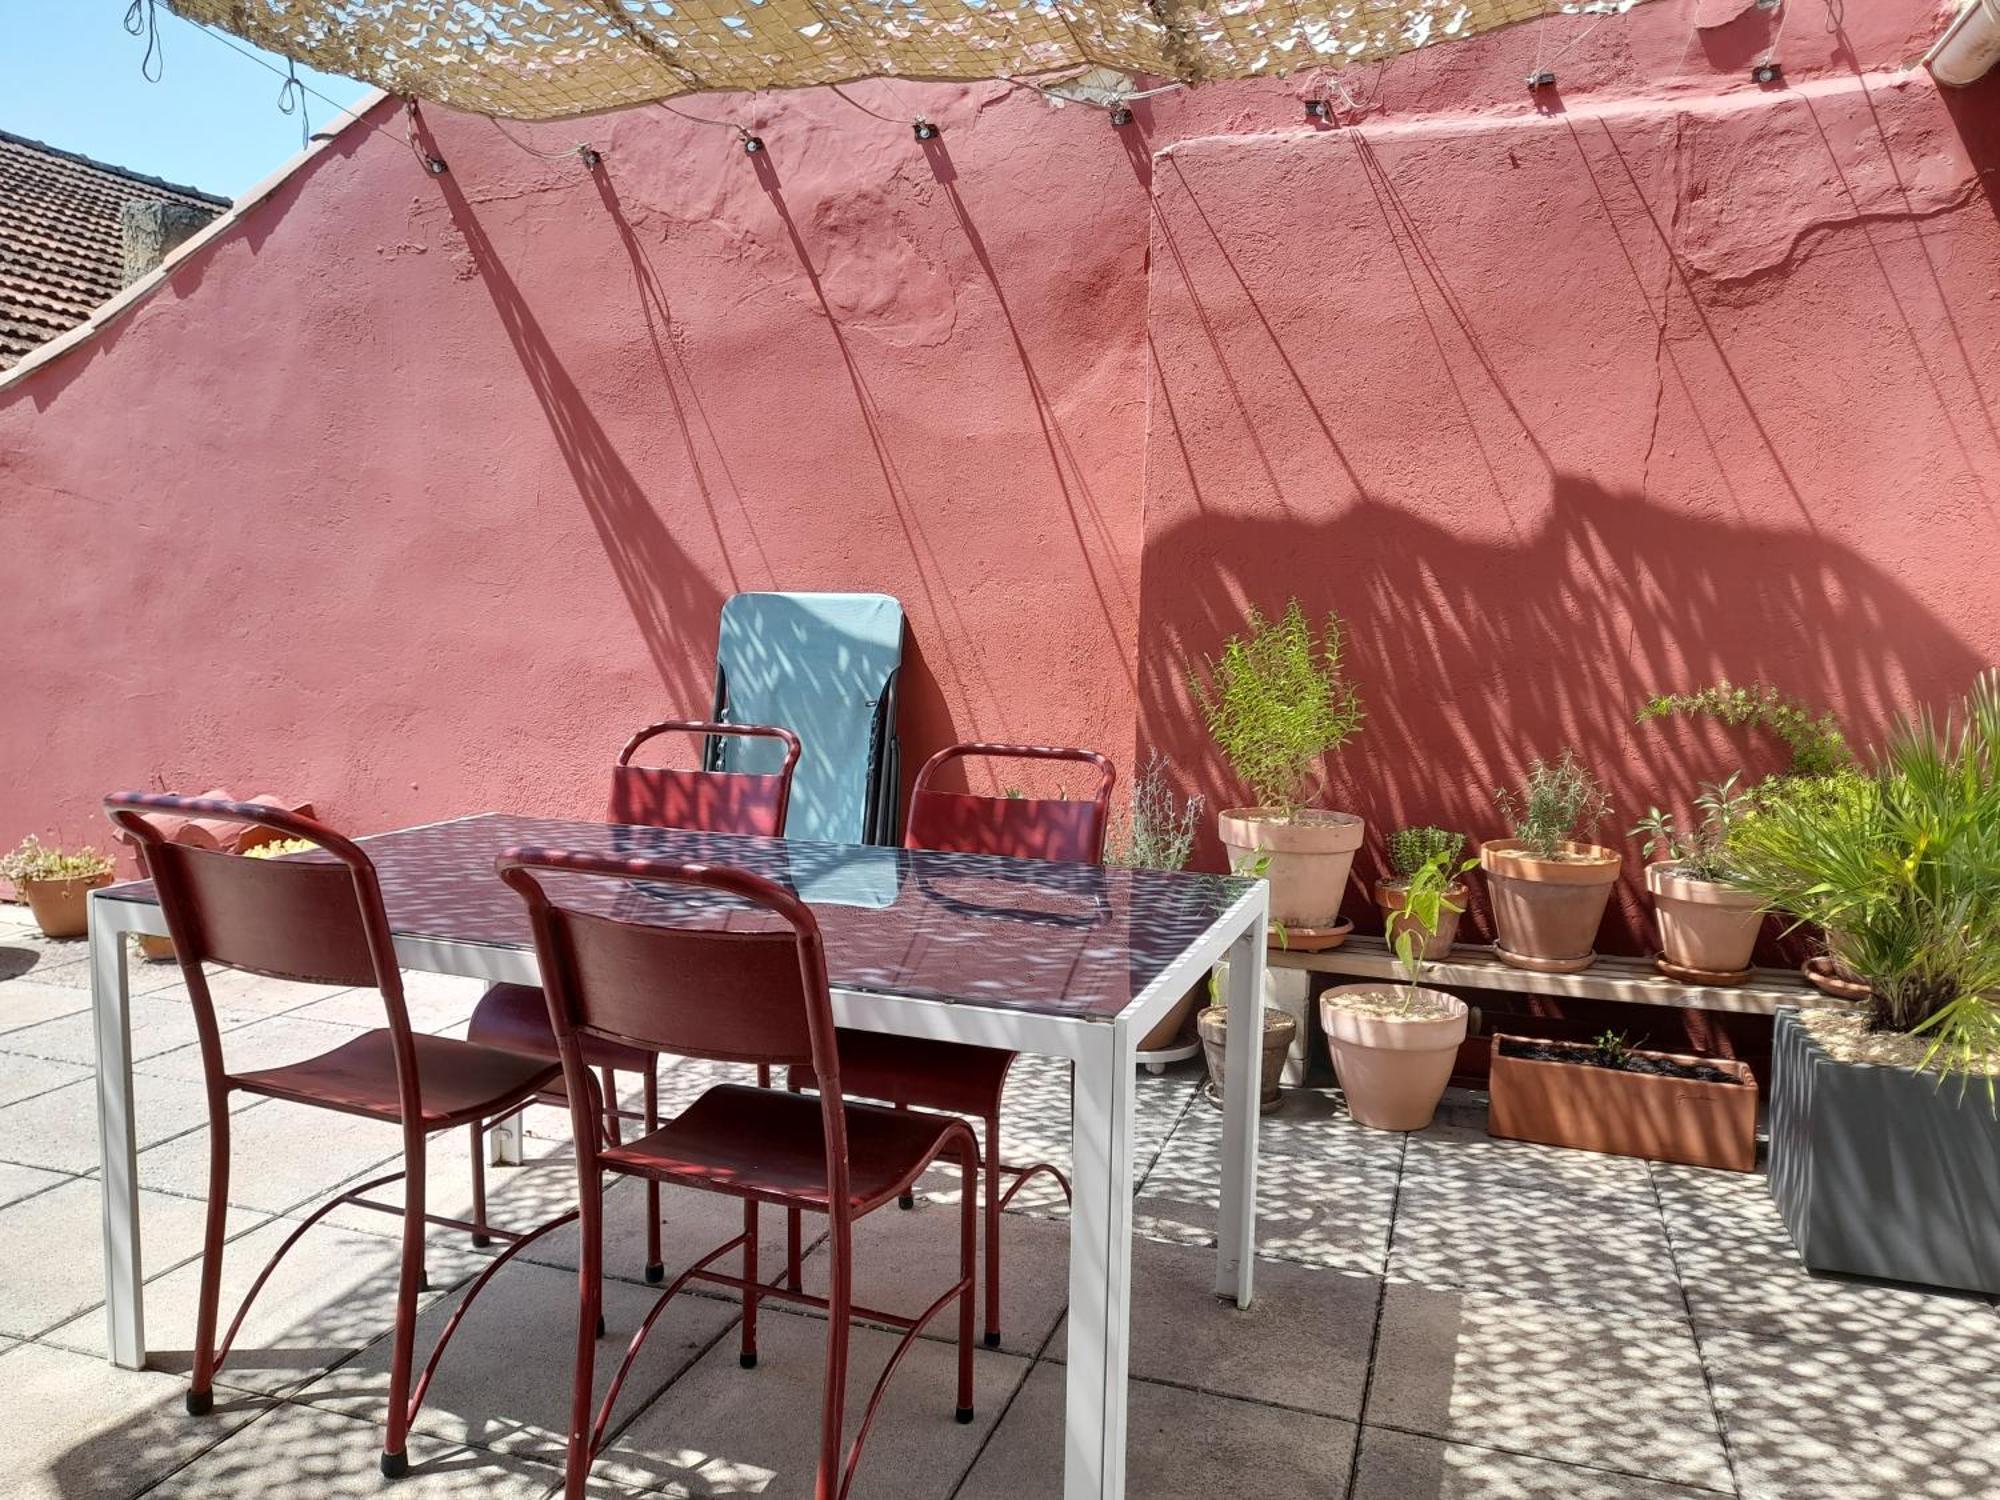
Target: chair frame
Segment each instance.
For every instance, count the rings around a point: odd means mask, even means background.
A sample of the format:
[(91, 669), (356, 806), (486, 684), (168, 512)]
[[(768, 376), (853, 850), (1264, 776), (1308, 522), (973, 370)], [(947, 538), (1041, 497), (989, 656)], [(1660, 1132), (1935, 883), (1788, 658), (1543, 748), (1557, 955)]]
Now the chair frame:
[[(699, 766), (688, 769), (670, 768), (670, 774), (687, 777), (724, 778), (746, 775), (767, 776), (778, 781), (778, 794), (772, 806), (772, 829), (766, 837), (781, 837), (789, 806), (793, 775), (803, 747), (794, 732), (781, 726), (735, 724), (714, 720), (667, 719), (651, 723), (633, 733), (621, 749), (614, 767), (613, 801), (617, 800), (617, 774), (631, 766), (633, 756), (647, 742), (671, 733), (684, 732), (705, 736)], [(614, 1147), (622, 1142), (622, 1122), (633, 1122), (646, 1134), (659, 1127), (659, 1073), (657, 1058), (641, 1073), (643, 1103), (638, 1111), (620, 1105), (615, 1069), (606, 1065), (598, 1070), (603, 1138)], [(767, 773), (748, 773), (725, 770), (709, 763), (720, 759), (719, 746), (722, 737), (778, 739), (787, 748), (779, 770)], [(664, 1280), (657, 1183), (648, 1183), (646, 1282), (657, 1285)], [(570, 1099), (561, 1084), (538, 1095), (534, 1102), (566, 1110)], [(736, 830), (710, 828), (691, 831), (730, 833)], [(485, 1243), (477, 1234), (475, 1244)]]
[[(568, 1082), (590, 1083), (578, 1037), (593, 1034), (582, 1024), (568, 944), (556, 922), (557, 906), (536, 876), (552, 872), (680, 884), (732, 895), (767, 910), (787, 925), (796, 944), (810, 1050), (819, 1093), (827, 1176), (825, 1205), (718, 1178), (671, 1177), (678, 1184), (743, 1199), (744, 1230), (682, 1269), (641, 1321), (592, 1418), (596, 1326), (602, 1311), (602, 1202), (605, 1173), (639, 1176), (657, 1189), (659, 1179), (633, 1164), (603, 1161), (588, 1105), (572, 1101), (580, 1203), (579, 1311), (566, 1478), (567, 1500), (581, 1500), (625, 1380), (651, 1329), (677, 1293), (695, 1281), (734, 1289), (742, 1298), (739, 1362), (746, 1369), (756, 1367), (757, 1306), (771, 1298), (820, 1309), (828, 1314), (822, 1417), (815, 1486), (815, 1500), (847, 1500), (888, 1382), (926, 1325), (955, 1300), (959, 1305), (956, 1419), (973, 1421), (973, 1323), (977, 1230), (973, 1190), (979, 1148), (966, 1122), (943, 1116), (937, 1147), (905, 1176), (905, 1188), (946, 1153), (956, 1156), (964, 1179), (959, 1278), (915, 1317), (853, 1304), (852, 1231), (854, 1219), (885, 1204), (898, 1188), (855, 1210), (849, 1187), (847, 1124), (850, 1107), (839, 1090), (839, 1057), (820, 930), (811, 909), (788, 890), (756, 874), (724, 866), (603, 856), (536, 848), (514, 848), (500, 856), (495, 868), (528, 906), (551, 1019)], [(759, 1204), (828, 1214), (829, 1296), (811, 1295), (796, 1287), (798, 1260), (789, 1255), (783, 1281), (764, 1281), (758, 1264)], [(904, 1330), (876, 1384), (842, 1463), (850, 1323), (857, 1318)], [(757, 1064), (761, 1075), (798, 1058), (707, 1050), (685, 1054)], [(740, 1249), (743, 1271), (736, 1276), (713, 1269), (715, 1262)]]
[[(531, 1242), (577, 1217), (574, 1209), (523, 1233), (494, 1227), (487, 1219), (483, 1163), (484, 1134), (491, 1125), (524, 1105), (539, 1083), (492, 1102), (479, 1116), (426, 1126), (422, 1108), (422, 1084), (396, 956), (373, 862), (356, 843), (313, 819), (267, 805), (160, 793), (123, 792), (103, 803), (109, 819), (130, 838), (156, 890), (194, 1011), (209, 1118), (210, 1160), (193, 1370), (185, 1407), (196, 1417), (213, 1410), (213, 1382), (254, 1302), (279, 1264), (303, 1235), (339, 1206), (347, 1204), (400, 1216), (404, 1224), (396, 1303), (387, 1428), (380, 1469), (391, 1479), (407, 1472), (406, 1440), (431, 1381), (464, 1313), (498, 1270)], [(262, 826), (311, 843), (346, 868), (391, 1039), (405, 1167), (342, 1192), (313, 1211), (289, 1234), (255, 1277), (219, 1343), (216, 1339), (230, 1172), (230, 1093), (248, 1086), (225, 1068), (220, 1031), (203, 963), (207, 957), (197, 899), (176, 865), (176, 858), (241, 859), (247, 856), (179, 847), (149, 819), (155, 816), (197, 817)], [(417, 1298), (429, 1288), (424, 1262), (424, 1227), (432, 1225), (469, 1232), (478, 1245), (497, 1237), (510, 1243), (472, 1282), (413, 1384), (413, 1348)], [(470, 1131), (475, 1216), (469, 1221), (428, 1213), (426, 1207), (428, 1137), (463, 1125)], [(225, 966), (306, 982), (333, 977), (301, 970), (257, 969), (214, 958)], [(399, 1180), (405, 1182), (404, 1205), (384, 1204), (366, 1195)], [(337, 1104), (312, 1104), (341, 1113)]]

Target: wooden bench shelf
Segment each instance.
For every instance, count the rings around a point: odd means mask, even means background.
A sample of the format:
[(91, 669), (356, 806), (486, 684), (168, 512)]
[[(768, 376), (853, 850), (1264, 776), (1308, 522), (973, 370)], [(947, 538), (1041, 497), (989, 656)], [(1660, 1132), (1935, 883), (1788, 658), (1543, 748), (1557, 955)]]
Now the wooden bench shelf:
[[(1740, 986), (1706, 986), (1685, 984), (1660, 974), (1650, 959), (1602, 955), (1592, 968), (1576, 973), (1546, 973), (1520, 969), (1502, 962), (1488, 945), (1459, 944), (1447, 959), (1425, 966), (1424, 983), (1679, 1008), (1768, 1015), (1784, 1004), (1811, 1004), (1824, 1007), (1839, 1004), (1810, 986), (1796, 970), (1759, 968)], [(1402, 978), (1398, 963), (1380, 938), (1355, 936), (1337, 948), (1321, 952), (1289, 952), (1273, 947), (1267, 957), (1271, 967), (1359, 978)]]

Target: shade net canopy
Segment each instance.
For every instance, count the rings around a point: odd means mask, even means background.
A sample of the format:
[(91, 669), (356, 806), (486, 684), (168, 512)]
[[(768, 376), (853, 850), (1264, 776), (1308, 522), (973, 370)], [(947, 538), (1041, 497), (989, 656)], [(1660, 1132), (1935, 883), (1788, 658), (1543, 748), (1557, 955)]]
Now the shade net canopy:
[(1548, 14), (1624, 10), (1631, 0), (1082, 0), (166, 0), (172, 10), (323, 70), (476, 113), (522, 120), (559, 120), (704, 91), (776, 89), (883, 77), (943, 81), (1046, 77), (1091, 67), (1188, 83), (1276, 75), (1369, 62)]

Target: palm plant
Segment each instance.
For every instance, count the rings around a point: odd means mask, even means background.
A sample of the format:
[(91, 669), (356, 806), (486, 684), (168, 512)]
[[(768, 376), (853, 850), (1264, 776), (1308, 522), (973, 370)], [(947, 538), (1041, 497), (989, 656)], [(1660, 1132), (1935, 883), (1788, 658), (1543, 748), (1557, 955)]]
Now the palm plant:
[(2000, 672), (1988, 672), (1941, 724), (1927, 711), (1902, 718), (1870, 768), (1768, 785), (1728, 836), (1729, 879), (1777, 910), (1827, 931), (1835, 954), (1871, 986), (1870, 1029), (1925, 1034), (1933, 1043), (1924, 1061), (1948, 1072), (1987, 1069), (2000, 1054)]

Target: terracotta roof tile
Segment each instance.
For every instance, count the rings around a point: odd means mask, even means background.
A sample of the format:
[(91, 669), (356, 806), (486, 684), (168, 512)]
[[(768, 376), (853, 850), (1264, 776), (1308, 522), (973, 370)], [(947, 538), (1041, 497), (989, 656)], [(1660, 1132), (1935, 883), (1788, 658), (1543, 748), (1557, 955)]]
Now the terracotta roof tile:
[(122, 285), (121, 205), (132, 198), (181, 202), (221, 213), (229, 200), (121, 169), (0, 131), (0, 370), (11, 366), (30, 350), (84, 321), (96, 307), (117, 293)]

